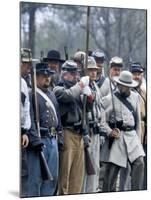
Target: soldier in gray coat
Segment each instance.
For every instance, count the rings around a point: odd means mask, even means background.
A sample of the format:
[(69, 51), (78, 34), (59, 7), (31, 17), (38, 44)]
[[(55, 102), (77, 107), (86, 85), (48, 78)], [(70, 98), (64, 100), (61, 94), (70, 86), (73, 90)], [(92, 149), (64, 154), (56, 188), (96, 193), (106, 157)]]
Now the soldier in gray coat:
[[(105, 78), (103, 82), (101, 80), (103, 79), (101, 79), (99, 84), (99, 82), (96, 82), (99, 87), (100, 91), (102, 97), (109, 95), (110, 97), (111, 93), (111, 89), (114, 90), (116, 89), (116, 83), (117, 82), (113, 81), (112, 77), (116, 76), (120, 76), (119, 75), (122, 70), (123, 66), (123, 59), (121, 57), (115, 56), (116, 57), (112, 57), (109, 63), (109, 76)], [(104, 163), (100, 162), (100, 169), (99, 186), (99, 191), (102, 191), (102, 182), (104, 181), (105, 175), (105, 171), (106, 163)], [(100, 148), (100, 154), (102, 154), (102, 148)]]
[[(121, 167), (126, 168), (128, 160), (132, 168), (131, 175), (131, 190), (141, 190), (143, 181), (144, 174), (143, 169), (144, 171), (144, 163), (143, 158), (145, 155), (141, 142), (141, 130), (140, 108), (139, 99), (137, 94), (129, 89), (133, 87), (136, 87), (137, 83), (132, 79), (132, 73), (126, 71), (121, 72), (119, 77), (115, 77), (114, 80), (117, 84), (117, 90), (111, 95), (104, 98), (104, 105), (106, 109), (106, 119), (108, 123), (108, 139), (105, 143), (103, 147), (101, 157), (101, 161), (109, 163), (106, 169), (105, 178), (103, 186), (103, 191), (113, 191), (115, 187), (115, 183), (117, 178), (118, 173)], [(110, 142), (112, 139), (112, 143)]]

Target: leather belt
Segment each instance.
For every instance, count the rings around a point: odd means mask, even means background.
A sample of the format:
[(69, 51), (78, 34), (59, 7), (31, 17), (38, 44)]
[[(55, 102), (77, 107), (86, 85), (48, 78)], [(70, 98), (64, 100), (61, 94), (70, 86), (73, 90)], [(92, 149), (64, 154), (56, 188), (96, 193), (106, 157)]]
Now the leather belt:
[(76, 129), (76, 131), (74, 126), (67, 126), (62, 128), (69, 130), (74, 133), (77, 134), (79, 134), (80, 136), (81, 132), (81, 129)]
[(55, 128), (54, 127), (48, 128), (41, 127), (40, 129), (41, 137), (56, 137), (57, 134)]
[(129, 126), (125, 127), (123, 126), (119, 129), (122, 131), (131, 131), (135, 130), (134, 126)]

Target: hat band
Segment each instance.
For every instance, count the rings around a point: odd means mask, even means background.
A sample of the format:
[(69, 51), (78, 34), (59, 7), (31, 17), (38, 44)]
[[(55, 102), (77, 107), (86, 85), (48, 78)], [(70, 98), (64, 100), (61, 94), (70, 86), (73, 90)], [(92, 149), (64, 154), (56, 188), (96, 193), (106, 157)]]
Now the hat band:
[(124, 81), (119, 78), (120, 81), (127, 84), (132, 84), (132, 81)]
[(132, 68), (131, 71), (132, 72), (138, 72), (142, 73), (143, 71), (143, 69), (138, 68), (134, 67), (136, 68)]
[(49, 74), (47, 73), (52, 74), (54, 74), (54, 71), (47, 69), (40, 69), (36, 70), (36, 73), (38, 74), (42, 73), (43, 74)]
[(113, 63), (115, 62), (111, 63), (110, 68), (115, 67), (117, 67), (122, 68), (123, 66), (123, 64), (121, 63)]

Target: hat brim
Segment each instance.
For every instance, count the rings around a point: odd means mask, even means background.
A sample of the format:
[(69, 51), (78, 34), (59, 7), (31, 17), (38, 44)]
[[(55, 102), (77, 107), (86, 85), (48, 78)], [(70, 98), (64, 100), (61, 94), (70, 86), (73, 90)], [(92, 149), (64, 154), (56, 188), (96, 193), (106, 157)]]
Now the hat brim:
[(94, 66), (90, 67), (87, 67), (87, 69), (94, 69), (98, 70), (100, 68), (95, 66), (93, 67)]
[(20, 61), (23, 63), (25, 62), (26, 63), (31, 63), (32, 61), (32, 59), (27, 59), (25, 58)]
[(145, 71), (138, 69), (134, 69), (130, 71), (132, 72), (130, 73), (136, 73), (134, 72), (142, 73)]
[(47, 58), (43, 58), (43, 62), (53, 61), (51, 60), (57, 61), (61, 63), (64, 63), (66, 61), (62, 59), (53, 58), (49, 58), (45, 57)]
[(117, 76), (115, 77), (112, 78), (112, 79), (119, 84), (125, 86), (132, 88), (133, 88), (137, 87), (139, 83), (137, 81), (133, 80), (132, 79), (132, 83), (129, 83), (119, 80), (119, 77)]
[(48, 76), (55, 74), (55, 71), (51, 70), (37, 70), (36, 73), (38, 75), (50, 75)]

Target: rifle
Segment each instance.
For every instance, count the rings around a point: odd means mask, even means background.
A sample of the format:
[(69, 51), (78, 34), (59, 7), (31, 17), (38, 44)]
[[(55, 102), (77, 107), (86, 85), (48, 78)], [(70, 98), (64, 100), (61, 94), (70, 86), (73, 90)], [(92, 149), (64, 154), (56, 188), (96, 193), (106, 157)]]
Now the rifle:
[[(114, 124), (113, 122), (113, 127), (111, 127), (115, 129), (116, 128), (117, 129), (116, 113), (115, 108), (115, 104), (113, 95), (113, 91), (111, 83), (111, 79), (109, 75), (110, 88), (111, 92), (111, 97), (113, 109), (113, 120)], [(110, 149), (113, 143), (114, 139), (115, 138), (111, 137), (109, 139), (109, 149)]]
[(89, 44), (89, 32), (90, 18), (90, 8), (88, 5), (87, 10), (87, 26), (86, 39), (86, 54), (85, 67), (85, 72), (87, 70), (88, 58)]
[[(32, 94), (33, 98), (34, 112), (36, 124), (37, 129), (38, 137), (41, 138), (40, 130), (39, 115), (38, 105), (37, 98), (36, 87), (37, 89), (36, 80), (36, 71), (35, 66), (32, 66), (31, 72), (32, 86)], [(41, 166), (42, 176), (44, 180), (48, 180), (52, 181), (53, 179), (53, 177), (47, 164), (46, 159), (44, 155), (43, 151), (40, 151), (39, 153)]]
[(68, 55), (67, 46), (64, 46), (65, 59), (68, 60)]
[[(95, 173), (95, 171), (92, 160), (91, 159), (88, 149), (88, 147), (83, 148), (85, 149), (85, 154), (86, 170), (88, 175), (94, 175)], [(86, 114), (86, 107), (87, 97), (85, 94), (83, 97), (83, 109), (82, 116), (83, 114), (82, 119), (82, 126), (83, 132), (87, 133), (88, 132), (88, 128)], [(86, 45), (86, 53), (85, 68), (85, 72), (86, 72), (88, 60), (88, 56), (89, 42), (89, 19), (90, 11), (90, 7), (88, 7), (87, 10), (87, 30)]]
[[(85, 153), (85, 160), (86, 170), (88, 175), (94, 175), (95, 173), (95, 171), (92, 160), (91, 159), (88, 149), (88, 147), (84, 147)], [(83, 113), (82, 120), (82, 128), (83, 132), (87, 134), (88, 132), (88, 128), (86, 116), (86, 107), (87, 97), (88, 96), (84, 95), (83, 100), (83, 110), (82, 115)]]
[(44, 52), (42, 49), (40, 52), (40, 62), (43, 62)]

